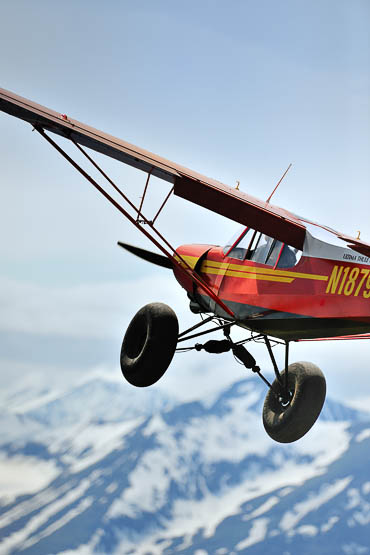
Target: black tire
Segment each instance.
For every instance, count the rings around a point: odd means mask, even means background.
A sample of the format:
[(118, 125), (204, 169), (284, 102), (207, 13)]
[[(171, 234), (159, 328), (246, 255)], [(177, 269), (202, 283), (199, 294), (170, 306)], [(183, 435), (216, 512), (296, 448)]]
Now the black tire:
[[(268, 435), (277, 442), (288, 443), (296, 441), (308, 432), (318, 418), (324, 403), (326, 394), (326, 383), (324, 375), (316, 365), (308, 362), (297, 362), (288, 366), (288, 387), (291, 398), (289, 402), (285, 403), (270, 390), (266, 397), (263, 409), (263, 424)], [(279, 384), (276, 379), (273, 384), (274, 391), (279, 391)], [(284, 385), (285, 375), (285, 370), (280, 374)]]
[(120, 361), (122, 373), (128, 382), (137, 387), (147, 387), (158, 381), (166, 371), (173, 357), (176, 348), (179, 330), (177, 317), (173, 310), (167, 305), (162, 303), (150, 303), (139, 310), (129, 324), (122, 343)]

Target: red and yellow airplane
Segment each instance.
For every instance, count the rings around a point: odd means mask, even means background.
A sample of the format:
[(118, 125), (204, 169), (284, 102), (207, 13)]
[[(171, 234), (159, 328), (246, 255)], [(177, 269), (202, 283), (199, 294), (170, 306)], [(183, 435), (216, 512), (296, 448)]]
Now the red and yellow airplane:
[[(269, 201), (262, 201), (151, 153), (71, 119), (68, 115), (51, 110), (0, 88), (0, 110), (26, 121), (71, 164), (110, 202), (160, 250), (160, 254), (122, 243), (122, 247), (150, 262), (172, 269), (176, 278), (188, 295), (192, 312), (200, 316), (200, 322), (179, 334), (178, 320), (172, 309), (163, 303), (152, 303), (142, 308), (133, 318), (123, 339), (120, 362), (123, 375), (131, 384), (141, 387), (155, 383), (166, 371), (176, 351), (193, 349), (216, 353), (231, 351), (243, 364), (261, 377), (269, 388), (263, 410), (263, 423), (269, 436), (280, 442), (292, 442), (302, 437), (314, 424), (324, 403), (326, 392), (325, 379), (319, 367), (307, 362), (289, 363), (289, 342), (302, 340), (370, 338), (370, 245), (273, 205)], [(156, 227), (156, 220), (173, 194), (197, 204), (239, 223), (243, 227), (225, 246), (203, 245), (183, 245), (175, 250)], [(111, 157), (145, 172), (147, 176), (140, 205), (136, 206), (98, 165), (84, 147)], [(143, 204), (152, 175), (170, 184), (170, 189), (154, 217), (144, 217)], [(108, 186), (104, 188), (51, 138), (49, 131), (72, 142), (101, 175)], [(244, 344), (258, 340), (265, 342), (277, 379), (271, 384), (264, 376)], [(222, 331), (223, 339), (182, 347), (184, 342), (217, 330)], [(271, 342), (285, 345), (285, 367), (280, 373), (271, 349)], [(234, 342), (231, 337), (232, 326), (243, 327), (249, 335), (241, 341)], [(198, 332), (200, 327), (211, 323), (217, 325)]]

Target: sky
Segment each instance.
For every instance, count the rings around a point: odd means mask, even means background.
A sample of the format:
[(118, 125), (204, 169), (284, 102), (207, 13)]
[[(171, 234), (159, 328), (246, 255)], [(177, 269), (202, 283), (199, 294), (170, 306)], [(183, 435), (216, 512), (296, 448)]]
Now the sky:
[[(239, 180), (241, 190), (263, 199), (267, 198), (289, 163), (294, 164), (273, 199), (277, 205), (344, 232), (370, 242), (369, 200), (370, 166), (370, 53), (369, 34), (370, 6), (367, 0), (320, 0), (202, 1), (83, 1), (3, 0), (0, 24), (0, 49), (1, 87), (76, 119), (232, 186)], [(151, 249), (149, 242), (101, 197), (25, 123), (0, 112), (0, 234), (0, 372), (3, 382), (17, 387), (25, 383), (69, 385), (99, 367), (119, 374), (119, 352), (123, 334), (134, 313), (147, 302), (166, 301), (178, 313), (181, 330), (198, 320), (188, 311), (186, 295), (167, 270), (149, 265), (120, 250), (115, 243), (119, 240)], [(291, 360), (312, 360), (326, 373), (329, 395), (343, 401), (367, 405), (370, 398), (367, 341), (292, 345)], [(246, 374), (230, 355), (215, 356), (192, 353), (178, 355), (157, 387), (180, 398), (203, 395)], [(172, 199), (157, 225), (174, 245), (189, 243), (225, 244), (237, 227), (235, 223), (179, 199)], [(95, 157), (134, 200), (141, 196), (146, 175), (107, 159)], [(165, 183), (155, 180), (145, 206), (145, 214), (154, 214), (168, 190)], [(263, 368), (269, 362), (262, 348), (252, 352)], [(129, 392), (130, 386), (122, 382), (122, 392)]]

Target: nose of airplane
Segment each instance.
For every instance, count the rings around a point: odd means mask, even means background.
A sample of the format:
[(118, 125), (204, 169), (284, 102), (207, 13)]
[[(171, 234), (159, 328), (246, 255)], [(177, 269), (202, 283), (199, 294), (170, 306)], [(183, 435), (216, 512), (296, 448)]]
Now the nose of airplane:
[[(184, 269), (188, 269), (195, 270), (198, 262), (214, 245), (202, 244), (190, 244), (188, 245), (182, 245), (176, 249), (176, 253), (175, 257)], [(182, 287), (186, 289), (186, 291), (191, 292), (193, 291), (193, 281), (190, 276), (183, 272), (175, 265), (174, 265), (173, 269), (175, 277)]]

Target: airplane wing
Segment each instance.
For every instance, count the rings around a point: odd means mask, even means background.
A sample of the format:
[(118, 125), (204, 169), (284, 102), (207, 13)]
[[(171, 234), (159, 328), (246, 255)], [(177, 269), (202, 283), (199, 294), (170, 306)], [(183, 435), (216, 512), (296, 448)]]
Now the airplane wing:
[[(304, 220), (286, 210), (263, 201), (191, 170), (82, 123), (71, 118), (67, 115), (47, 108), (0, 88), (0, 110), (28, 122), (33, 126), (56, 134), (150, 174), (173, 184), (174, 194), (237, 222), (273, 237), (289, 245), (302, 250), (305, 237), (306, 226)], [(350, 248), (370, 257), (370, 246), (353, 238), (338, 234), (339, 237), (347, 241)]]
[(49, 109), (4, 89), (0, 89), (0, 110), (28, 122), (32, 125), (73, 140), (77, 143), (160, 178), (174, 185), (174, 194), (242, 224), (261, 231), (295, 247), (302, 249), (305, 233), (305, 226), (292, 214), (280, 208), (276, 207), (184, 167), (77, 121), (62, 113)]
[(339, 233), (338, 237), (343, 240), (347, 242), (347, 246), (351, 249), (367, 257), (370, 257), (370, 245), (364, 242), (349, 236), (340, 234)]

